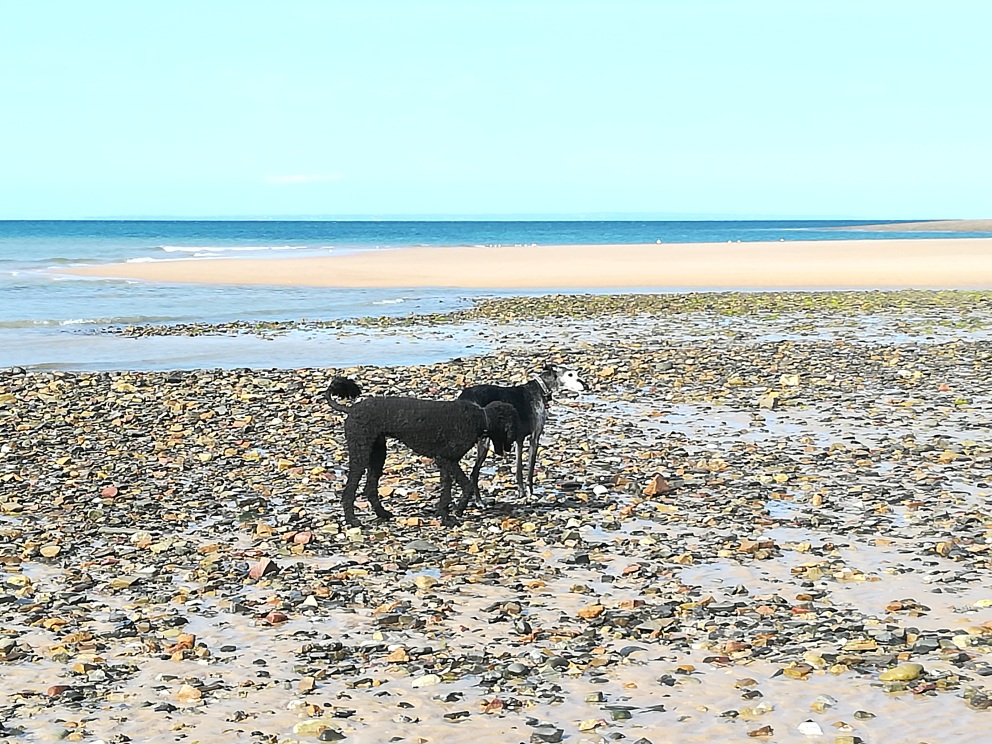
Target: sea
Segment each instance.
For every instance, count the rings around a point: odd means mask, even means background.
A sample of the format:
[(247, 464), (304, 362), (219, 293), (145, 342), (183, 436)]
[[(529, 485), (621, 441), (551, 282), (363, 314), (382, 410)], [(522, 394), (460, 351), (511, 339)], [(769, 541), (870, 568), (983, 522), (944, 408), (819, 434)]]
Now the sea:
[[(367, 339), (312, 333), (292, 333), (269, 339), (247, 336), (222, 336), (127, 338), (106, 331), (130, 325), (339, 319), (449, 311), (469, 306), (474, 299), (511, 292), (419, 288), (367, 289), (170, 284), (72, 276), (63, 272), (65, 268), (103, 264), (245, 258), (278, 260), (283, 257), (320, 256), (418, 246), (587, 245), (682, 243), (902, 238), (919, 239), (948, 233), (900, 232), (898, 221), (729, 221), (577, 220), (573, 221), (233, 220), (96, 220), (74, 221), (19, 220), (0, 222), (0, 367), (61, 370), (172, 370), (196, 368), (289, 368), (359, 364), (415, 364), (450, 358), (472, 346), (470, 338), (412, 338), (403, 343), (376, 344)], [(888, 224), (890, 231), (863, 231), (857, 228), (869, 224)], [(955, 237), (986, 237), (989, 233), (954, 233)], [(513, 294), (539, 294), (556, 291), (550, 288)], [(643, 287), (635, 291), (666, 291), (665, 287)]]

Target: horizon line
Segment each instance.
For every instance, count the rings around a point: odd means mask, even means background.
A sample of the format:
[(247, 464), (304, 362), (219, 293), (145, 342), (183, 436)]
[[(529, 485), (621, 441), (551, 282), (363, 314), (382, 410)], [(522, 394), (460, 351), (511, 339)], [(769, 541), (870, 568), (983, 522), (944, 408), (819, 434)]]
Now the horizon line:
[(983, 218), (951, 217), (917, 217), (913, 218), (833, 216), (734, 215), (723, 213), (666, 214), (662, 213), (606, 213), (490, 214), (453, 215), (449, 214), (398, 214), (394, 214), (292, 215), (213, 215), (193, 216), (155, 215), (60, 217), (0, 217), (0, 222), (93, 222), (190, 221), (275, 222), (279, 221), (296, 222), (486, 222), (530, 222), (639, 221), (680, 222), (728, 221), (842, 221), (868, 223), (951, 221)]

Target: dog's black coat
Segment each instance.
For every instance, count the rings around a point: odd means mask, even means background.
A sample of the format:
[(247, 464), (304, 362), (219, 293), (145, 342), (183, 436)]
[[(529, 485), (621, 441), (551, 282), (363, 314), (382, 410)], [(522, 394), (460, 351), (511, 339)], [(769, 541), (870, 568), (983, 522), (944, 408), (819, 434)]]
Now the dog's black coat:
[(325, 394), (328, 403), (336, 410), (347, 414), (344, 429), (349, 458), (347, 481), (341, 496), (345, 521), (355, 525), (354, 503), (359, 483), (363, 474), (367, 473), (364, 494), (381, 520), (393, 516), (380, 504), (378, 482), (383, 472), (387, 438), (399, 440), (416, 453), (434, 459), (441, 473), (441, 494), (439, 512), (445, 524), (451, 521), (451, 481), (457, 482), (463, 493), (453, 512), (461, 515), (473, 491), (472, 484), (461, 469), (458, 461), (482, 438), (490, 439), (498, 453), (506, 452), (519, 437), (520, 421), (514, 406), (496, 401), (483, 407), (469, 400), (439, 401), (405, 397), (370, 397), (349, 406), (336, 402), (333, 397), (352, 399), (362, 394), (359, 385), (348, 378), (334, 377)]
[[(508, 386), (481, 384), (465, 388), (459, 396), (459, 400), (470, 400), (481, 406), (487, 406), (495, 402), (507, 403), (513, 406), (520, 420), (520, 428), (514, 443), (516, 447), (516, 484), (520, 498), (526, 497), (523, 474), (523, 442), (529, 438), (527, 489), (533, 494), (534, 471), (540, 438), (548, 417), (548, 407), (553, 396), (563, 385), (580, 392), (584, 387), (574, 372), (547, 364), (537, 377), (522, 385)], [(477, 457), (470, 476), (474, 495), (479, 496), (478, 480), (481, 469), (488, 452), (488, 443), (482, 438), (477, 445)], [(502, 453), (493, 443), (497, 453)]]

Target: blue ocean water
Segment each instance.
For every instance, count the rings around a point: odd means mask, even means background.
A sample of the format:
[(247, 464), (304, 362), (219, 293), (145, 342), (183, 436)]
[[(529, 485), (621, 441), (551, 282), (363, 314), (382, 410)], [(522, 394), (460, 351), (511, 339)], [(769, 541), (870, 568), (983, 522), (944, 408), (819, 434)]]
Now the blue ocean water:
[[(112, 325), (249, 320), (327, 319), (451, 310), (468, 304), (474, 296), (465, 290), (407, 289), (337, 289), (252, 286), (248, 287), (159, 284), (121, 280), (78, 278), (59, 272), (66, 267), (98, 264), (215, 258), (307, 256), (414, 246), (455, 246), (647, 243), (857, 239), (933, 237), (932, 233), (898, 232), (898, 222), (887, 232), (858, 231), (858, 226), (879, 221), (194, 221), (0, 221), (0, 368), (17, 365), (80, 368), (215, 366), (265, 366), (267, 354), (280, 364), (314, 363), (308, 354), (288, 358), (262, 350), (239, 358), (238, 350), (202, 352), (210, 342), (201, 341), (194, 352), (177, 340), (135, 352), (140, 343), (124, 347), (99, 340), (94, 331)], [(412, 359), (393, 356), (403, 364)]]

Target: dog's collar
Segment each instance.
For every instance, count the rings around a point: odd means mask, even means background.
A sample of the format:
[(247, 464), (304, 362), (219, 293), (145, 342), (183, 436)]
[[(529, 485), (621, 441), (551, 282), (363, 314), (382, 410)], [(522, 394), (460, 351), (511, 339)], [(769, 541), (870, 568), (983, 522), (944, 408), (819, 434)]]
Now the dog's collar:
[(484, 406), (480, 406), (484, 415), (485, 425), (485, 430), (487, 434), (491, 433), (491, 427), (488, 412)]
[(537, 384), (545, 396), (550, 397), (551, 392), (548, 386), (540, 376), (533, 379)]

